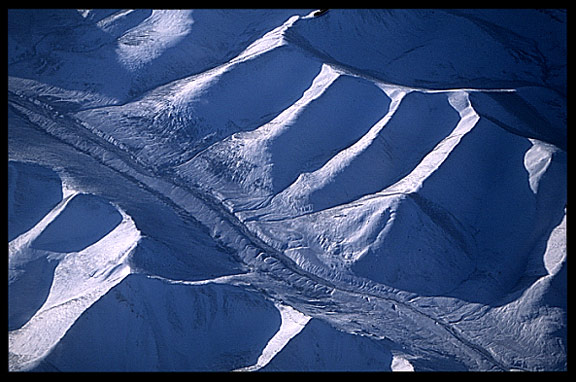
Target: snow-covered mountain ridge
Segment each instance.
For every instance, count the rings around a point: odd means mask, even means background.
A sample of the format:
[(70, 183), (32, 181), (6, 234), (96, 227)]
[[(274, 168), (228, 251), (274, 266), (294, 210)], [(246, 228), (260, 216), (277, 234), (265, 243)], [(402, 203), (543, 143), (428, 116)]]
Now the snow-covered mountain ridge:
[[(561, 370), (566, 368), (566, 69), (565, 14), (559, 11), (421, 10), (332, 10), (317, 18), (309, 10), (87, 11), (13, 11), (9, 11), (9, 313), (10, 369), (19, 370), (389, 370), (401, 364), (419, 370)], [(534, 23), (547, 33), (533, 33)]]

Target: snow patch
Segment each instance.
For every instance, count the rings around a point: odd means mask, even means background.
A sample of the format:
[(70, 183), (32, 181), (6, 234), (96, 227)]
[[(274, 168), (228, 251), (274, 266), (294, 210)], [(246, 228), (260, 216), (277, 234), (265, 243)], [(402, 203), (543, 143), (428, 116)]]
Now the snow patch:
[(543, 259), (544, 261), (544, 265), (549, 275), (554, 275), (560, 270), (567, 257), (566, 247), (567, 249), (567, 231), (566, 214), (565, 214), (560, 224), (554, 228), (547, 242), (547, 244)]
[(414, 367), (413, 366), (408, 360), (400, 356), (396, 355), (394, 355), (392, 361), (391, 367), (392, 371), (397, 372), (410, 372), (414, 371)]
[(154, 10), (150, 16), (137, 26), (131, 29), (120, 38), (118, 47), (116, 51), (120, 62), (131, 71), (135, 71), (144, 65), (158, 57), (167, 49), (174, 46), (188, 34), (194, 21), (192, 17), (192, 11), (168, 10)]
[(530, 139), (532, 146), (526, 153), (524, 159), (524, 165), (529, 175), (529, 182), (530, 188), (534, 194), (538, 194), (538, 188), (541, 178), (546, 172), (552, 160), (553, 154), (558, 150), (553, 146), (535, 139)]

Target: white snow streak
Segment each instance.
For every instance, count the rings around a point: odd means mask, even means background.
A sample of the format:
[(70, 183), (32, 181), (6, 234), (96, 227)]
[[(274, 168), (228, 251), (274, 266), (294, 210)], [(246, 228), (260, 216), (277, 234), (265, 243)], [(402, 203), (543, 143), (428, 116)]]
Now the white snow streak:
[(53, 220), (57, 218), (60, 213), (65, 209), (67, 205), (74, 197), (78, 192), (63, 188), (63, 199), (32, 228), (26, 232), (15, 238), (9, 243), (9, 267), (11, 268), (18, 263), (24, 261), (30, 261), (30, 258), (23, 259), (23, 252), (43, 231)]
[(480, 118), (470, 103), (467, 92), (461, 91), (449, 94), (449, 101), (451, 105), (460, 115), (460, 120), (457, 125), (451, 133), (439, 143), (435, 146), (433, 150), (425, 156), (421, 162), (415, 167), (411, 173), (393, 185), (380, 192), (380, 194), (401, 193), (405, 194), (417, 192), (420, 188), (425, 180), (437, 170), (448, 157), (461, 140), (463, 136), (472, 130)]
[(256, 371), (267, 365), (274, 357), (277, 354), (287, 345), (289, 341), (304, 329), (311, 317), (307, 316), (296, 310), (290, 306), (284, 305), (277, 303), (276, 306), (280, 312), (282, 323), (277, 333), (270, 339), (257, 361), (254, 365), (235, 370), (236, 371)]
[(364, 136), (351, 146), (333, 156), (324, 166), (314, 172), (301, 174), (293, 184), (279, 196), (289, 202), (286, 202), (287, 208), (292, 204), (291, 201), (302, 198), (302, 195), (310, 194), (316, 190), (324, 187), (332, 178), (346, 167), (359, 155), (368, 148), (395, 113), (403, 98), (407, 94), (403, 91), (388, 91), (385, 92), (392, 100), (389, 110), (384, 117), (377, 122)]

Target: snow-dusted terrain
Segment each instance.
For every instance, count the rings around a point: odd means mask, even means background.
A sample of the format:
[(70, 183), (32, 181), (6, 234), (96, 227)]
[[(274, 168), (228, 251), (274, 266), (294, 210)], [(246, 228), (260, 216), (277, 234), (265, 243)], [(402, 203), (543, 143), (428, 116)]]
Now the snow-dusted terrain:
[(314, 10), (26, 10), (8, 10), (8, 303), (9, 369), (13, 371), (380, 371), (509, 370), (558, 371), (567, 369), (566, 185), (567, 181), (566, 18), (565, 10), (331, 10), (317, 17)]

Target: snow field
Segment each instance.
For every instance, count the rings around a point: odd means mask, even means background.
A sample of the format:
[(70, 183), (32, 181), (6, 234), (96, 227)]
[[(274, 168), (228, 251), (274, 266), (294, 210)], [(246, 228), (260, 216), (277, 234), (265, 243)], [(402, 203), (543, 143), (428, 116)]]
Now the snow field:
[[(11, 370), (292, 370), (356, 370), (565, 369), (566, 196), (565, 93), (560, 13), (520, 11), (529, 22), (550, 24), (549, 34), (535, 34), (516, 19), (507, 27), (496, 13), (441, 10), (333, 10), (318, 18), (308, 11), (160, 10), (62, 12), (42, 10), (29, 13), (14, 11), (9, 19), (10, 156), (47, 165), (9, 162), (9, 345)], [(64, 182), (48, 166), (69, 177)]]
[[(68, 191), (69, 195), (32, 228), (12, 241), (9, 246), (9, 289), (11, 297), (9, 310), (10, 324), (13, 330), (9, 332), (11, 370), (29, 369), (50, 352), (82, 313), (110, 289), (131, 272), (125, 261), (138, 242), (140, 234), (130, 217), (99, 197)], [(18, 188), (15, 193), (30, 192)], [(93, 218), (102, 223), (95, 226)], [(33, 172), (20, 175), (33, 176)], [(30, 288), (29, 282), (34, 284), (35, 288)], [(27, 168), (15, 163), (21, 169)]]

